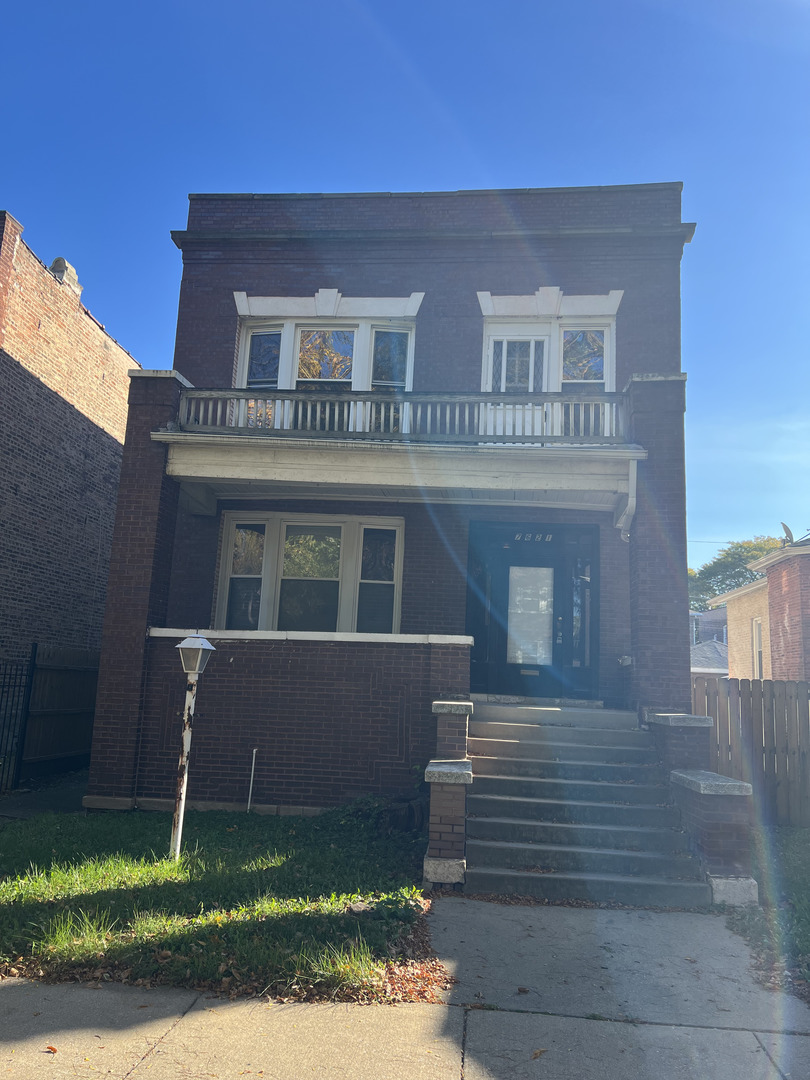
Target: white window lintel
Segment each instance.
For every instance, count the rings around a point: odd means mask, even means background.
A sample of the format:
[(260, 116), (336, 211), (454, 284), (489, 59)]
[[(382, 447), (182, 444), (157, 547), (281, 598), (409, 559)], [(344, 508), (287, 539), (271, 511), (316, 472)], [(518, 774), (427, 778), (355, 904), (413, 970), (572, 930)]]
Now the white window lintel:
[(234, 291), (234, 299), (238, 314), (245, 318), (279, 318), (283, 319), (332, 318), (340, 319), (357, 318), (379, 318), (392, 319), (413, 318), (417, 315), (425, 292), (414, 292), (406, 297), (344, 297), (337, 289), (320, 289), (311, 297), (271, 297), (249, 296), (244, 292)]
[(477, 292), (481, 313), (487, 318), (514, 318), (529, 319), (544, 318), (611, 317), (615, 316), (623, 296), (623, 290), (612, 290), (607, 294), (566, 296), (559, 287), (540, 287), (533, 295), (495, 296), (488, 292)]

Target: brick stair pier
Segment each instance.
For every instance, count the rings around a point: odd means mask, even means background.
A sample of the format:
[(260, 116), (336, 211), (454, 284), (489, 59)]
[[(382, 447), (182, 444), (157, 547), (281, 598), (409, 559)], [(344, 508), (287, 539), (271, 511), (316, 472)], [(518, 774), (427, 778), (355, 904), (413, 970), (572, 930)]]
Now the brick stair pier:
[(572, 900), (610, 901), (638, 906), (701, 907), (712, 903), (711, 889), (704, 880), (697, 860), (690, 855), (664, 772), (658, 763), (652, 734), (639, 730), (634, 713), (591, 708), (569, 709), (476, 703), (467, 743), (474, 779), (467, 793), (465, 892), (528, 895), (555, 901)]

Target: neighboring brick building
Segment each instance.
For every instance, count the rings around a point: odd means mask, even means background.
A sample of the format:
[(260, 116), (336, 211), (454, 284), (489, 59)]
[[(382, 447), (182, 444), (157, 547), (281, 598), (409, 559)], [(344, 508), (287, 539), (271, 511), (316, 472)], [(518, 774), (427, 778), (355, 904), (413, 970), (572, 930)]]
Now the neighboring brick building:
[(0, 443), (0, 661), (26, 658), (32, 643), (99, 649), (109, 558), (127, 409), (128, 371), (138, 366), (130, 355), (114, 341), (80, 302), (81, 287), (71, 266), (58, 258), (49, 270), (21, 240), (22, 226), (8, 213), (0, 211), (0, 382), (3, 404)]
[(381, 195), (191, 195), (188, 230), (173, 235), (184, 256), (174, 371), (140, 373), (132, 381), (87, 806), (166, 806), (172, 800), (184, 683), (173, 645), (190, 629), (204, 630), (217, 649), (200, 684), (189, 800), (205, 805), (244, 803), (256, 747), (254, 802), (264, 806), (328, 806), (363, 792), (406, 792), (436, 747), (432, 699), (477, 693), (690, 711), (679, 280), (681, 254), (694, 229), (680, 217), (680, 183), (620, 187)]
[(731, 678), (801, 681), (810, 679), (810, 534), (749, 564), (747, 568), (765, 574), (763, 578), (714, 598), (710, 603), (711, 608), (725, 606), (728, 622), (729, 674)]

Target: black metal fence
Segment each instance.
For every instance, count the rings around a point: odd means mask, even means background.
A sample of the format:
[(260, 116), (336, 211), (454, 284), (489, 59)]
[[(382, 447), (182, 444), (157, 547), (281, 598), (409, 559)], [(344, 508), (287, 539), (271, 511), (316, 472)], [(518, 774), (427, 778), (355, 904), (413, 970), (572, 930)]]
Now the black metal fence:
[(28, 661), (0, 663), (0, 793), (13, 789), (18, 783), (26, 736), (26, 732), (34, 670), (36, 663), (37, 647), (34, 643)]

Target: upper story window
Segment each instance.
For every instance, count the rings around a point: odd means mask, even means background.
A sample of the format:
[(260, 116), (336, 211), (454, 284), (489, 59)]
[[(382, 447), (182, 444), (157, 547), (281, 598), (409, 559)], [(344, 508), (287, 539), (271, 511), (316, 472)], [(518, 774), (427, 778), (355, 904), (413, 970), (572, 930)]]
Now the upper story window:
[(237, 385), (260, 389), (293, 389), (299, 385), (328, 384), (353, 390), (386, 389), (410, 389), (412, 382), (415, 319), (424, 294), (416, 293), (400, 298), (345, 298), (336, 290), (322, 289), (312, 297), (249, 297), (244, 293), (234, 293), (241, 324)]
[(485, 323), (482, 389), (490, 392), (519, 393), (557, 392), (571, 384), (591, 385), (609, 392), (615, 391), (615, 317), (623, 292), (615, 289), (606, 295), (582, 296), (565, 296), (557, 287), (546, 287), (529, 296), (494, 296), (487, 292), (479, 292), (478, 297)]

